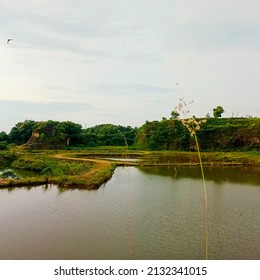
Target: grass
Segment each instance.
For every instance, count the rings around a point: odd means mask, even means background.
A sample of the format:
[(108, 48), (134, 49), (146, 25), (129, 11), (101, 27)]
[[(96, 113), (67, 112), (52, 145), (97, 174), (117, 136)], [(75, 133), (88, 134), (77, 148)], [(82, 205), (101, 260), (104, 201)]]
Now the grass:
[(92, 189), (97, 188), (111, 178), (115, 167), (114, 163), (99, 161), (101, 162), (85, 159), (80, 159), (61, 156), (57, 157), (51, 152), (37, 153), (25, 152), (20, 154), (16, 160), (10, 165), (14, 168), (37, 172), (37, 176), (18, 179), (6, 179), (0, 181), (0, 187), (18, 186), (27, 185), (34, 185), (46, 183), (52, 183), (64, 187), (72, 187)]
[[(12, 152), (13, 161), (11, 166), (14, 168), (28, 170), (37, 172), (37, 175), (32, 177), (26, 177), (19, 179), (8, 179), (0, 181), (0, 187), (35, 185), (43, 184), (47, 182), (56, 184), (65, 187), (93, 189), (97, 188), (110, 179), (116, 166), (121, 165), (127, 165), (158, 166), (162, 165), (187, 166), (199, 166), (202, 161), (204, 166), (224, 166), (228, 165), (237, 166), (260, 166), (260, 152), (256, 151), (246, 152), (201, 152), (199, 160), (197, 152), (186, 152), (164, 151), (155, 152), (145, 151), (133, 151), (116, 147), (103, 147), (98, 150), (80, 150), (66, 151), (62, 150), (50, 151), (27, 151), (20, 149)], [(112, 155), (124, 157), (137, 157), (143, 161), (131, 162), (126, 162), (103, 160), (97, 156), (114, 156)]]

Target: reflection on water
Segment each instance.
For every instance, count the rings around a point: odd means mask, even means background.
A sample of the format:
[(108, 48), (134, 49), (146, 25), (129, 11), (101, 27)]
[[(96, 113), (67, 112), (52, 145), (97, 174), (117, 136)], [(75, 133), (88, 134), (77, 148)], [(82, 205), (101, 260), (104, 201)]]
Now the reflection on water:
[[(220, 184), (226, 182), (244, 184), (250, 184), (260, 186), (260, 167), (254, 167), (250, 166), (244, 167), (238, 166), (226, 167), (228, 166), (210, 167), (206, 166), (204, 169), (205, 176), (208, 181), (213, 181)], [(196, 179), (201, 179), (201, 174), (199, 166), (195, 167), (182, 167), (166, 166), (162, 167), (158, 166), (152, 167), (138, 167), (141, 171), (147, 174), (154, 174), (162, 176), (168, 176), (177, 179), (187, 178)]]
[(140, 159), (134, 158), (124, 158), (120, 157), (122, 158), (118, 157), (101, 157), (101, 159), (115, 161), (130, 162), (134, 162), (141, 161)]
[[(0, 190), (0, 259), (130, 259), (130, 247), (133, 247), (133, 255), (135, 259), (204, 259), (204, 218), (203, 195), (199, 168), (193, 167), (177, 168), (177, 174), (173, 168), (163, 167), (158, 168), (150, 167), (118, 167), (112, 179), (105, 185), (95, 191), (77, 190), (65, 191), (55, 186), (19, 189), (7, 190)], [(260, 182), (258, 170), (251, 167), (245, 168), (205, 168), (209, 200), (209, 258), (216, 259), (260, 259)]]

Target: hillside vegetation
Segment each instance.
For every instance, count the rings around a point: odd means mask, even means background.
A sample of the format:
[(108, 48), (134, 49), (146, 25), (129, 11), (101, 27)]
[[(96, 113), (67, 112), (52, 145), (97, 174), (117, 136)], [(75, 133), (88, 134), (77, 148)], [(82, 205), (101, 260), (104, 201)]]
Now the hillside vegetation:
[[(96, 148), (102, 146), (123, 146), (131, 149), (150, 150), (168, 150), (191, 151), (195, 151), (195, 143), (193, 138), (188, 130), (179, 119), (174, 118), (157, 121), (148, 121), (139, 128), (126, 127), (118, 125), (108, 124), (103, 124), (84, 129), (78, 124), (69, 121), (63, 122), (54, 121), (40, 122), (29, 120), (16, 124), (8, 135), (4, 132), (0, 132), (0, 149), (5, 150), (10, 145), (24, 145), (29, 149), (60, 149), (83, 148)], [(260, 146), (260, 118), (207, 118), (200, 128), (197, 132), (198, 140), (202, 151), (238, 151), (259, 150)]]
[[(201, 150), (208, 151), (227, 151), (250, 150), (256, 150), (260, 148), (260, 118), (207, 118), (205, 123), (203, 123), (197, 133), (197, 135)], [(135, 146), (139, 149), (152, 150), (176, 150), (191, 151), (195, 150), (195, 143), (194, 139), (190, 134), (187, 128), (183, 126), (180, 120), (176, 119), (147, 122), (141, 127), (138, 130), (135, 142)]]

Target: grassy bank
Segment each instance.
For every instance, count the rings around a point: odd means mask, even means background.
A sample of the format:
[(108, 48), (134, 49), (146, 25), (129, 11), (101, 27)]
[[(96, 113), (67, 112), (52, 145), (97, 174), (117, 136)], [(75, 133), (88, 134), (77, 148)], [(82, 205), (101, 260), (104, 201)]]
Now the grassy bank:
[(41, 153), (35, 152), (24, 152), (19, 151), (19, 155), (17, 152), (17, 158), (12, 162), (11, 167), (12, 168), (36, 172), (37, 175), (30, 176), (23, 178), (13, 179), (9, 178), (0, 180), (0, 187), (35, 185), (51, 183), (63, 187), (73, 187), (91, 189), (97, 188), (111, 178), (116, 164), (104, 161), (97, 162), (97, 161), (77, 159), (61, 157), (56, 156), (61, 152), (57, 153), (46, 151)]
[[(65, 156), (69, 155), (75, 158), (82, 159), (93, 159), (113, 157), (117, 157), (122, 159), (121, 163), (120, 160), (116, 161), (117, 164), (132, 165), (188, 165), (190, 166), (199, 164), (199, 161), (197, 152), (166, 151), (140, 151), (136, 150), (114, 149), (103, 147), (103, 149), (78, 151), (71, 152)], [(243, 165), (248, 166), (252, 165), (256, 166), (260, 165), (260, 151), (249, 151), (245, 152), (202, 152), (201, 154), (202, 160), (204, 165), (208, 165), (212, 166), (217, 165)], [(124, 162), (123, 160), (128, 158), (137, 160), (133, 162)]]
[[(54, 151), (30, 152), (22, 150), (13, 151), (13, 153), (11, 167), (17, 169), (27, 170), (36, 172), (36, 175), (15, 179), (8, 178), (0, 180), (0, 187), (35, 185), (52, 183), (62, 187), (71, 188), (77, 188), (96, 189), (111, 178), (115, 167), (121, 165), (161, 166), (173, 165), (174, 166), (194, 166), (199, 165), (199, 160), (196, 152), (185, 152), (163, 151), (158, 152), (138, 151), (131, 151), (124, 149), (114, 149), (103, 147), (103, 149), (95, 150), (73, 151)], [(204, 152), (201, 154), (203, 165), (218, 166), (260, 166), (260, 152)], [(117, 157), (116, 161), (105, 159), (110, 157)], [(131, 158), (134, 161), (124, 161)]]
[[(217, 166), (221, 165), (225, 166), (230, 165), (241, 165), (248, 166), (252, 165), (256, 166), (260, 165), (260, 152), (202, 152), (201, 155), (203, 165)], [(162, 152), (154, 152), (145, 154), (146, 164), (151, 163), (159, 165), (186, 165), (190, 166), (195, 165), (199, 165), (199, 160), (197, 152), (181, 152), (166, 151)]]

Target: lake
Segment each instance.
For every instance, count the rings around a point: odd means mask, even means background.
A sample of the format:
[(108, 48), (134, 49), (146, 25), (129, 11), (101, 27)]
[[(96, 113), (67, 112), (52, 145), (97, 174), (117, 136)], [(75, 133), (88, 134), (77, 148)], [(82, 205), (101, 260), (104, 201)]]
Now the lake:
[[(202, 181), (199, 167), (117, 167), (111, 180), (97, 190), (64, 190), (52, 185), (46, 186), (17, 188), (0, 190), (0, 259), (156, 259), (205, 259), (205, 212)], [(209, 215), (209, 259), (260, 259), (260, 183), (259, 168), (249, 167), (205, 167), (205, 174), (208, 193)]]

